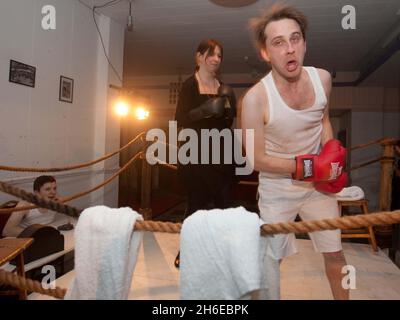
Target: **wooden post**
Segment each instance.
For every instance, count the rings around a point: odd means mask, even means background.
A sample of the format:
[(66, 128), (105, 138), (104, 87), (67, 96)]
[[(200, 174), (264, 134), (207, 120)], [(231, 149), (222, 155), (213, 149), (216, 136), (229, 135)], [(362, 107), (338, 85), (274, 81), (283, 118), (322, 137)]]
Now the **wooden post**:
[(142, 164), (141, 190), (141, 203), (140, 207), (139, 212), (143, 217), (146, 221), (147, 220), (151, 219), (152, 215), (151, 204), (151, 167), (149, 163), (148, 163), (146, 159), (145, 150), (144, 152), (141, 156)]
[(390, 211), (391, 207), (392, 182), (394, 168), (394, 148), (396, 143), (396, 139), (385, 139), (381, 144), (383, 148), (383, 152), (381, 161), (381, 169), (380, 192), (380, 198), (379, 205), (381, 211)]
[[(17, 275), (18, 275), (23, 278), (25, 278), (25, 274), (24, 261), (23, 252), (21, 252), (16, 258)], [(19, 293), (19, 299), (22, 300), (27, 300), (27, 291), (25, 290), (20, 290)]]
[[(379, 201), (379, 207), (380, 211), (391, 211), (392, 180), (394, 169), (394, 148), (397, 140), (388, 138), (381, 142), (383, 149), (382, 159), (380, 160), (381, 166), (380, 188)], [(391, 225), (387, 226), (381, 226), (375, 228), (378, 233), (389, 235), (392, 231), (392, 226)]]

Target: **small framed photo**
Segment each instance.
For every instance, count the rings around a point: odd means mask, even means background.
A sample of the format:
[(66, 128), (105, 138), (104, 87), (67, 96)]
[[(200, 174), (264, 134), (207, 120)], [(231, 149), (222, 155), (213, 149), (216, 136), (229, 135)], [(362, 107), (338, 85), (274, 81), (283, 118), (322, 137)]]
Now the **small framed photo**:
[(72, 103), (73, 101), (73, 94), (74, 80), (70, 78), (64, 76), (60, 76), (60, 83), (59, 96), (59, 100), (62, 101)]
[(15, 83), (32, 87), (35, 87), (35, 81), (36, 67), (25, 64), (14, 60), (10, 60), (9, 81)]

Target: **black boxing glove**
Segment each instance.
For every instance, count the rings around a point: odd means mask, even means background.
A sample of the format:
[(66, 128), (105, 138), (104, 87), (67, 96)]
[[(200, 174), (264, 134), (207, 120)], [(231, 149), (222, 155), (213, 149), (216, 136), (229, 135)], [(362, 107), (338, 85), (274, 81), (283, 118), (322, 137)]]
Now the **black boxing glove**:
[(228, 85), (222, 83), (218, 89), (218, 96), (224, 98), (225, 102), (224, 107), (224, 117), (227, 119), (231, 119), (235, 118), (236, 114), (236, 100), (235, 95), (232, 88)]
[(193, 122), (212, 117), (219, 118), (223, 116), (225, 111), (225, 104), (226, 102), (225, 98), (218, 96), (219, 97), (214, 97), (209, 99), (202, 104), (198, 107), (189, 111), (189, 119)]

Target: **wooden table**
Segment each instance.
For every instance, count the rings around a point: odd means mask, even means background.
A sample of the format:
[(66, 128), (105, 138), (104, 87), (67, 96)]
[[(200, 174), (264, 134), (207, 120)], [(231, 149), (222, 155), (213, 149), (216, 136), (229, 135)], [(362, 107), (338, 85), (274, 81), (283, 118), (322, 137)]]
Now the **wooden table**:
[[(23, 251), (27, 248), (33, 243), (34, 239), (32, 238), (7, 238), (5, 239), (0, 239), (0, 266), (6, 263), (15, 258), (16, 258), (16, 262), (17, 274), (22, 277), (25, 277), (25, 272), (23, 255)], [(22, 301), (27, 299), (27, 294), (26, 290), (19, 290), (19, 297)], [(15, 294), (17, 291), (8, 291), (7, 294)]]

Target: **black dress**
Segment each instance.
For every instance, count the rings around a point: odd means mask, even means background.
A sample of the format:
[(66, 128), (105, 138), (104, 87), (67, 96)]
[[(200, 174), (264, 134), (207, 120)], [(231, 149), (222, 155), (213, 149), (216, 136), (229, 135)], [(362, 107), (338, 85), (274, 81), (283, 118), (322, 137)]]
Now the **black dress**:
[[(198, 138), (198, 164), (190, 164), (183, 165), (178, 162), (178, 176), (187, 193), (188, 199), (188, 206), (186, 212), (186, 216), (200, 209), (226, 208), (231, 206), (230, 190), (235, 178), (235, 168), (234, 164), (223, 164), (224, 147), (223, 138), (221, 141), (219, 150), (213, 150), (210, 141), (209, 158), (208, 164), (200, 164), (201, 150), (200, 145), (205, 142), (201, 140), (201, 129), (216, 129), (219, 131), (231, 127), (233, 119), (221, 118), (206, 118), (195, 122), (191, 122), (188, 117), (189, 111), (200, 106), (202, 103), (216, 95), (200, 94), (197, 80), (193, 74), (183, 84), (180, 93), (175, 117), (178, 127), (186, 128), (190, 128), (196, 131)], [(220, 151), (220, 164), (211, 164), (212, 153)], [(234, 110), (236, 109), (234, 98), (230, 102)]]

